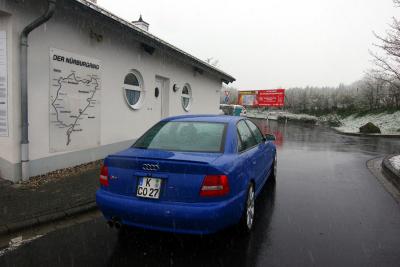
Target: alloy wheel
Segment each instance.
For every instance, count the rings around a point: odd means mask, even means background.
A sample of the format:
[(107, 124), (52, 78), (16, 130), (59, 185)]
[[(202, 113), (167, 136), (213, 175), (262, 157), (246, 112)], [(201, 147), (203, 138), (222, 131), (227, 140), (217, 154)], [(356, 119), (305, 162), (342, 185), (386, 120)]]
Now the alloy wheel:
[(254, 187), (252, 184), (249, 188), (247, 201), (246, 204), (246, 223), (248, 230), (251, 230), (254, 220), (255, 202), (255, 198)]

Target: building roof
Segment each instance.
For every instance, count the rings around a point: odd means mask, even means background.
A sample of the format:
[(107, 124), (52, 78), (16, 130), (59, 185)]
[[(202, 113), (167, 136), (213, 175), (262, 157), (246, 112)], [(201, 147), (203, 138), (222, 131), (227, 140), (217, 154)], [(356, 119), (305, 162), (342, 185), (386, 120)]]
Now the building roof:
[(184, 62), (189, 64), (193, 66), (195, 70), (201, 73), (204, 71), (217, 76), (220, 77), (223, 82), (227, 84), (230, 82), (236, 81), (234, 77), (200, 59), (195, 57), (165, 41), (146, 31), (139, 28), (132, 23), (125, 20), (121, 18), (91, 2), (87, 0), (74, 0), (74, 1), (95, 12), (99, 15), (104, 16), (111, 20), (129, 28), (138, 40), (144, 44), (154, 48), (159, 49), (166, 53), (179, 59)]

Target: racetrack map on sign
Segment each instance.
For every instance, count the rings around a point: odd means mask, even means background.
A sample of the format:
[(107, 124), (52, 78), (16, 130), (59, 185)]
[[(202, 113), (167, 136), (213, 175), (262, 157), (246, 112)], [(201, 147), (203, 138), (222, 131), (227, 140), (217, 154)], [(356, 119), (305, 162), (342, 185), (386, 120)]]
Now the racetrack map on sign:
[[(96, 102), (95, 95), (97, 90), (99, 89), (98, 77), (96, 75), (92, 75), (85, 78), (77, 77), (74, 71), (66, 77), (61, 77), (57, 80), (58, 88), (54, 99), (51, 104), (55, 111), (56, 120), (58, 127), (65, 129), (66, 139), (66, 145), (68, 146), (71, 141), (71, 135), (75, 132), (85, 131), (80, 120), (89, 119), (95, 119), (97, 114), (91, 114), (91, 109), (95, 108)], [(73, 110), (69, 102), (70, 94), (80, 97), (76, 99), (81, 105), (75, 107)]]
[(50, 63), (49, 124), (49, 148), (50, 152), (58, 152), (75, 150), (86, 148), (96, 147), (100, 145), (101, 85), (101, 61), (97, 59), (54, 48), (50, 48)]

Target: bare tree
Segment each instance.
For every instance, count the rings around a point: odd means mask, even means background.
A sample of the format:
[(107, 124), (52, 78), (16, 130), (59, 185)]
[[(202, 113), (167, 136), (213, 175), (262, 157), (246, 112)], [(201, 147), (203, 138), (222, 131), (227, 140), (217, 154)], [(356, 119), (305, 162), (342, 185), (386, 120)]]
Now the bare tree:
[(374, 80), (370, 78), (365, 81), (365, 86), (363, 92), (363, 96), (367, 103), (368, 107), (369, 110), (373, 110), (375, 101), (374, 86)]
[[(385, 36), (381, 36), (375, 33), (374, 33), (379, 42), (379, 43), (374, 45), (379, 48), (381, 52), (380, 54), (371, 52), (371, 54), (378, 69), (375, 71), (380, 74), (378, 80), (383, 81), (386, 83), (390, 84), (392, 95), (395, 99), (393, 99), (396, 103), (396, 107), (399, 107), (397, 98), (400, 93), (400, 22), (397, 18), (393, 18), (390, 27)], [(400, 0), (393, 0), (394, 4), (398, 7), (400, 7)]]
[[(389, 109), (393, 108), (400, 109), (400, 19), (393, 18), (389, 28), (384, 36), (374, 33), (377, 39), (377, 44), (374, 45), (378, 48), (378, 53), (370, 52), (375, 63), (375, 69), (368, 71), (363, 79), (355, 82), (350, 85), (341, 84), (337, 87), (319, 87), (293, 88), (287, 89), (285, 95), (286, 108), (291, 111), (296, 112), (309, 112), (313, 113), (346, 111), (344, 113), (366, 110), (372, 110)], [(392, 0), (396, 7), (400, 7), (400, 0)]]

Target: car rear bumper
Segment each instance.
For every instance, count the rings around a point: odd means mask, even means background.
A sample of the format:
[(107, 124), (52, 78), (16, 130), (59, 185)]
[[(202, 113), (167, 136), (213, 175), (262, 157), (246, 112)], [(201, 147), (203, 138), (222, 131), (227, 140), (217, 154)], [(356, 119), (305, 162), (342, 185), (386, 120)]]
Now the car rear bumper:
[(107, 220), (114, 218), (120, 220), (122, 224), (148, 229), (180, 233), (195, 234), (206, 234), (213, 233), (238, 222), (241, 216), (244, 204), (245, 192), (227, 200), (216, 202), (198, 203), (165, 202), (143, 199), (139, 199), (121, 195), (114, 194), (105, 190), (99, 189), (96, 193), (96, 201), (98, 206)]

